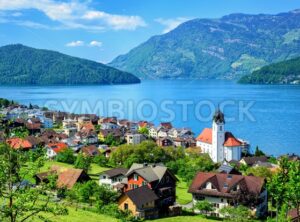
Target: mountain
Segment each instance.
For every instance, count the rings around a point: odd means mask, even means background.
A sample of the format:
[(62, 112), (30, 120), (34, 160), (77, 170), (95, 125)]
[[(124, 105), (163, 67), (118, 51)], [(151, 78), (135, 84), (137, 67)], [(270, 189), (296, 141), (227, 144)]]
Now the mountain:
[(109, 65), (119, 69), (134, 73), (139, 77), (144, 78), (184, 78), (237, 79), (242, 76), (273, 62), (289, 59), (300, 55), (300, 10), (291, 11), (291, 12), (274, 15), (258, 14), (260, 15), (233, 14), (217, 19), (196, 19), (185, 22), (170, 32), (163, 35), (155, 36), (139, 46), (131, 50), (128, 54), (122, 55), (114, 59)]
[(95, 62), (66, 55), (53, 51), (37, 49), (32, 48), (19, 44), (14, 45), (9, 45), (0, 47), (0, 84), (23, 85), (39, 85), (62, 84), (74, 85), (79, 84), (116, 84), (139, 83), (140, 79), (129, 73)]
[(260, 84), (300, 84), (300, 57), (297, 58), (265, 66), (249, 75), (243, 76), (239, 81), (239, 83)]

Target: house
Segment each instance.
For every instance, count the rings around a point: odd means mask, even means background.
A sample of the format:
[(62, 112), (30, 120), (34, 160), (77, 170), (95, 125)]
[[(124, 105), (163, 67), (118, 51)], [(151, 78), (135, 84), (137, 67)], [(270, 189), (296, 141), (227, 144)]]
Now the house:
[(158, 131), (160, 128), (159, 127), (157, 128), (153, 126), (151, 127), (150, 127), (149, 131), (149, 135), (150, 137), (155, 139), (158, 138)]
[(64, 118), (62, 122), (62, 124), (64, 129), (71, 128), (76, 128), (77, 121), (76, 119), (66, 118), (68, 119)]
[(262, 156), (258, 157), (254, 156), (252, 157), (244, 157), (240, 160), (240, 164), (243, 164), (247, 166), (252, 166), (258, 163), (259, 162), (267, 162), (268, 160), (269, 159), (265, 156)]
[(182, 147), (187, 148), (188, 146), (188, 145), (185, 139), (177, 137), (178, 138), (175, 138), (171, 141), (173, 141), (173, 145), (176, 147)]
[(43, 117), (42, 119), (41, 117), (41, 120), (43, 128), (50, 129), (48, 128), (53, 128), (53, 120), (50, 118)]
[(76, 132), (77, 134), (77, 128), (75, 127), (67, 127), (69, 128), (64, 128), (63, 131), (68, 137), (72, 137), (75, 136)]
[(174, 204), (176, 199), (176, 185), (177, 179), (172, 172), (168, 170), (168, 168), (161, 164), (138, 164), (134, 163), (128, 171), (126, 175), (127, 179), (127, 185), (124, 191), (129, 191), (143, 186), (147, 186), (155, 192), (159, 199), (157, 203), (161, 211), (166, 211), (168, 207)]
[(29, 131), (30, 135), (34, 135), (34, 134), (42, 132), (41, 131), (41, 123), (33, 123), (27, 122), (25, 125), (25, 126)]
[(156, 141), (157, 145), (162, 147), (171, 146), (173, 145), (173, 142), (171, 138), (169, 137), (166, 137), (162, 138), (158, 138)]
[(137, 134), (139, 133), (133, 134), (130, 133), (126, 135), (126, 140), (128, 145), (129, 144), (136, 145), (141, 143), (142, 141), (146, 140), (146, 137), (142, 134)]
[(100, 152), (95, 145), (89, 145), (91, 146), (86, 146), (82, 148), (82, 153), (86, 156), (92, 157), (100, 155)]
[(111, 130), (100, 130), (99, 134), (98, 135), (98, 139), (102, 142), (104, 142), (108, 135), (112, 135), (114, 138), (114, 139), (118, 140), (122, 140), (121, 139), (123, 135), (121, 131), (119, 130), (121, 129), (115, 129)]
[(112, 123), (102, 123), (100, 126), (101, 129), (104, 130), (111, 130), (120, 128), (121, 127), (116, 124)]
[(203, 153), (208, 153), (213, 161), (216, 163), (225, 160), (229, 161), (234, 160), (240, 161), (241, 157), (242, 151), (242, 142), (235, 138), (233, 134), (225, 131), (225, 121), (224, 114), (219, 110), (217, 110), (214, 115), (213, 120), (212, 128), (206, 128), (201, 132), (197, 138), (197, 146), (201, 148)]
[(160, 138), (168, 137), (168, 130), (164, 128), (160, 127), (159, 127), (157, 131), (157, 137)]
[(242, 175), (242, 173), (240, 172), (234, 167), (229, 164), (229, 162), (225, 161), (224, 161), (221, 166), (217, 169), (217, 172), (220, 173), (231, 174)]
[(160, 122), (160, 127), (165, 128), (163, 129), (169, 130), (173, 128), (172, 124), (169, 122), (162, 122), (161, 124)]
[(127, 177), (125, 176), (128, 170), (129, 169), (121, 168), (116, 168), (114, 169), (108, 170), (101, 173), (99, 177), (99, 185), (103, 185), (108, 186), (111, 188), (112, 188), (118, 184), (121, 184), (122, 180)]
[(81, 169), (67, 168), (63, 168), (56, 166), (52, 166), (51, 170), (47, 172), (43, 172), (35, 175), (36, 183), (37, 185), (41, 183), (42, 182), (48, 183), (48, 177), (53, 174), (57, 174), (58, 178), (56, 183), (58, 188), (63, 188), (72, 189), (75, 184), (78, 183), (83, 183), (87, 181), (92, 180), (91, 179), (85, 171)]
[(124, 193), (119, 197), (118, 202), (118, 206), (120, 210), (126, 211), (130, 211), (133, 215), (134, 216), (145, 219), (155, 219), (159, 217), (159, 211), (157, 207), (156, 202), (159, 198), (155, 193), (153, 190), (152, 190), (147, 186), (143, 186), (136, 189), (128, 191)]
[(46, 145), (46, 146), (47, 151), (46, 152), (47, 158), (52, 159), (59, 153), (65, 151), (67, 148), (68, 150), (67, 144), (59, 142), (60, 143), (50, 143)]
[(75, 134), (75, 139), (76, 139), (82, 143), (83, 144), (94, 144), (98, 143), (98, 137), (96, 133), (97, 132), (89, 131), (80, 131)]
[(224, 216), (220, 214), (219, 210), (227, 206), (235, 206), (238, 204), (246, 203), (250, 206), (248, 206), (257, 217), (262, 217), (266, 215), (268, 207), (267, 196), (267, 191), (265, 187), (265, 179), (260, 177), (250, 176), (245, 176), (232, 174), (216, 173), (199, 172), (195, 176), (191, 185), (188, 192), (193, 195), (193, 203), (195, 204), (199, 201), (205, 200), (214, 205), (214, 211), (209, 213), (213, 216), (222, 217)]
[(149, 129), (151, 127), (153, 127), (153, 124), (147, 121), (139, 121), (138, 124), (138, 129), (146, 128)]
[(194, 134), (190, 129), (185, 128), (181, 129), (173, 128), (168, 131), (168, 135), (172, 138), (183, 138), (181, 139), (193, 138)]
[(33, 148), (33, 145), (29, 140), (16, 137), (12, 138), (11, 138), (6, 141), (8, 145), (12, 148), (16, 150), (29, 150)]
[(98, 121), (99, 126), (100, 125), (104, 123), (110, 123), (117, 124), (118, 120), (117, 122), (117, 117), (100, 117)]

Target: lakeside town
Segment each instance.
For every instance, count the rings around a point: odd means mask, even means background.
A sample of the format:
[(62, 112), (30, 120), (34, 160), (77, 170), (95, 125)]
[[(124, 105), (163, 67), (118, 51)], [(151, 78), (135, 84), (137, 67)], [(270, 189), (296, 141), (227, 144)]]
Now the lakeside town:
[[(10, 171), (19, 176), (9, 181), (9, 174), (2, 174), (0, 186), (3, 190), (8, 189), (6, 194), (0, 192), (1, 201), (6, 201), (9, 196), (11, 201), (26, 201), (30, 202), (30, 198), (17, 197), (14, 193), (32, 192), (35, 198), (32, 206), (40, 206), (29, 210), (11, 209), (9, 205), (0, 207), (0, 211), (5, 212), (17, 221), (26, 221), (27, 216), (32, 214), (40, 219), (50, 217), (51, 213), (58, 217), (71, 213), (75, 209), (107, 216), (109, 221), (114, 218), (124, 221), (154, 220), (159, 218), (174, 221), (192, 220), (205, 221), (223, 220), (228, 221), (300, 221), (299, 210), (300, 157), (295, 154), (287, 154), (279, 157), (267, 156), (257, 146), (251, 154), (251, 144), (244, 139), (233, 136), (238, 132), (226, 132), (225, 115), (217, 108), (212, 120), (212, 128), (205, 128), (198, 136), (188, 128), (177, 128), (169, 122), (161, 123), (157, 126), (145, 120), (137, 122), (113, 117), (99, 117), (94, 114), (76, 114), (50, 110), (33, 105), (25, 106), (1, 98), (0, 120), (1, 160), (1, 171), (6, 173)], [(24, 157), (23, 164), (17, 157), (14, 161), (5, 154), (11, 152)], [(31, 171), (30, 176), (22, 171)], [(16, 220), (20, 216), (23, 220)]]

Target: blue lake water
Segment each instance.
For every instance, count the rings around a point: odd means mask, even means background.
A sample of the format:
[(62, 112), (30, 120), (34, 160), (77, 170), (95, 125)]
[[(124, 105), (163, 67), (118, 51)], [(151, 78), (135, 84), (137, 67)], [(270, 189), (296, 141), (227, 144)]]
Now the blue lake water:
[(156, 80), (152, 81), (144, 81), (140, 84), (133, 85), (83, 86), (48, 86), (0, 87), (0, 96), (26, 104), (32, 103), (42, 106), (46, 104), (50, 108), (78, 113), (91, 112), (104, 116), (113, 115), (134, 120), (147, 119), (157, 124), (161, 121), (171, 121), (175, 127), (190, 127), (197, 135), (205, 127), (211, 127), (211, 116), (214, 109), (211, 105), (222, 107), (225, 103), (224, 112), (227, 119), (225, 127), (237, 137), (242, 138), (250, 142), (253, 150), (257, 145), (267, 153), (277, 155), (288, 153), (295, 153), (300, 154), (300, 86), (288, 85), (240, 85), (230, 81), (190, 80)]

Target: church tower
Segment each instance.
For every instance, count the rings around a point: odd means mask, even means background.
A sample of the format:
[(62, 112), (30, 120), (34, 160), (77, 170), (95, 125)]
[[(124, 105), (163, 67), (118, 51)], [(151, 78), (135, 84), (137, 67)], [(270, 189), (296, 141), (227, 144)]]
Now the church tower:
[(213, 117), (212, 132), (212, 160), (215, 162), (220, 162), (224, 160), (224, 149), (223, 145), (225, 140), (225, 131), (224, 127), (225, 123), (224, 115), (218, 108), (215, 113)]

